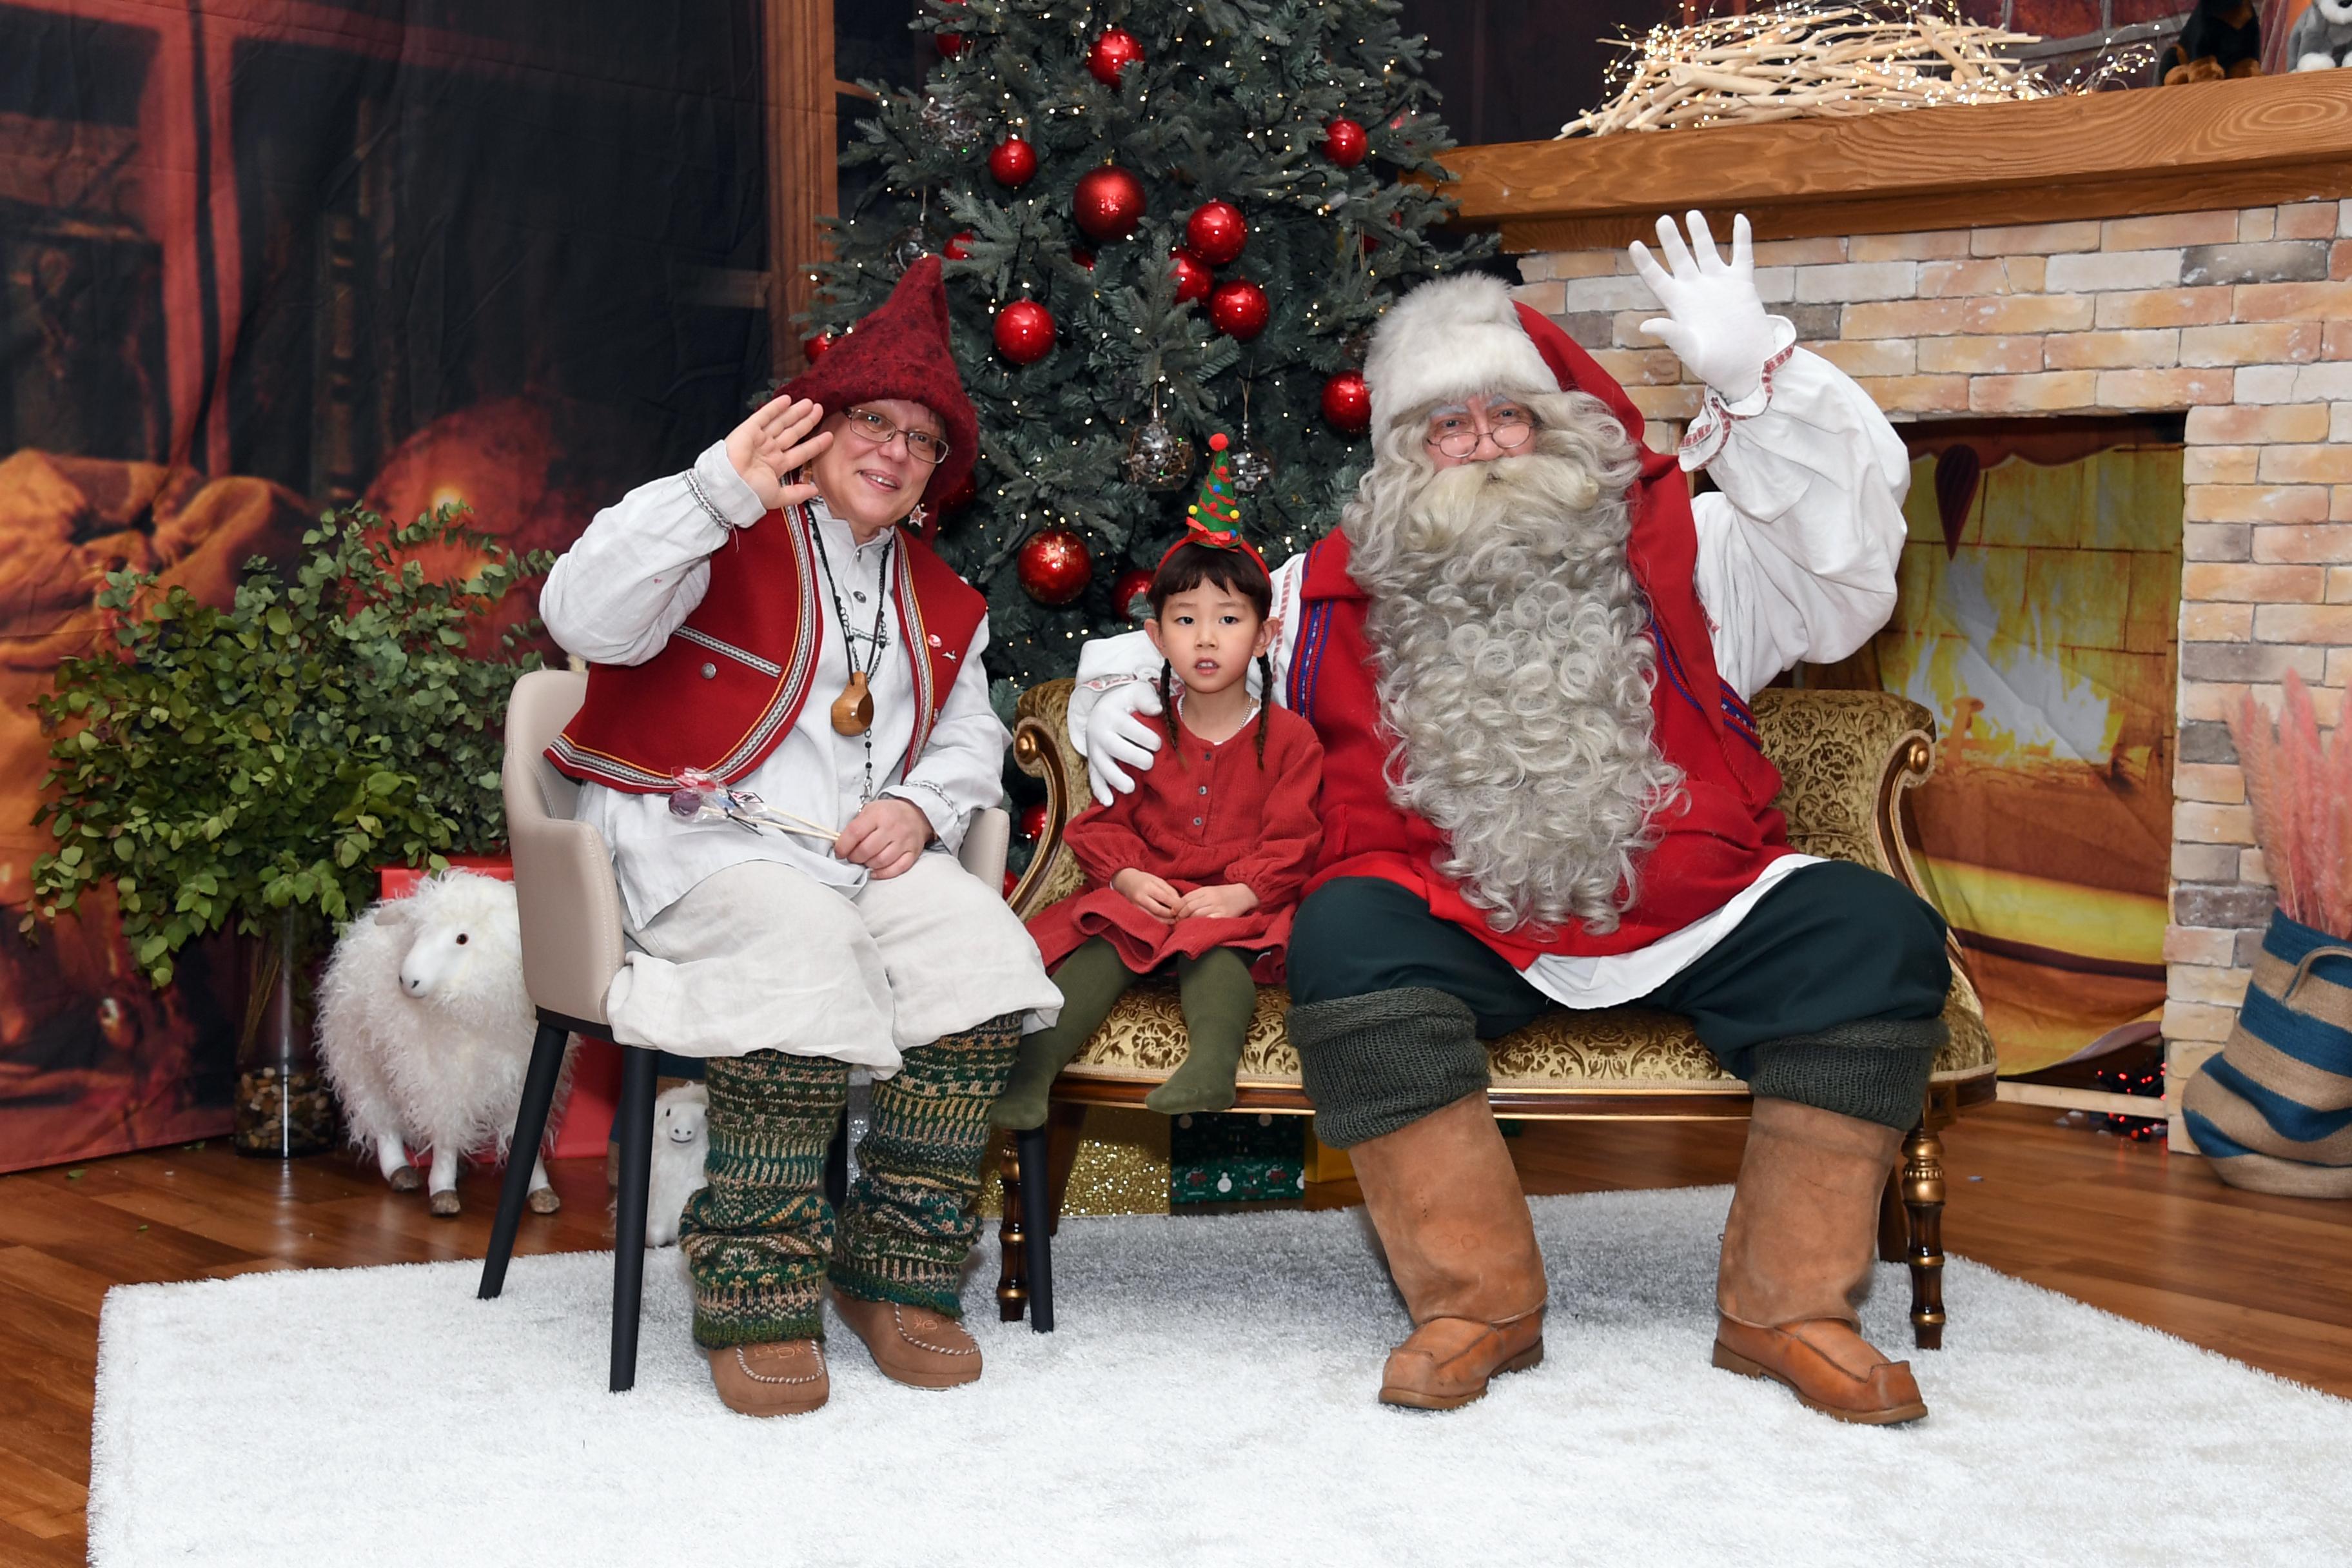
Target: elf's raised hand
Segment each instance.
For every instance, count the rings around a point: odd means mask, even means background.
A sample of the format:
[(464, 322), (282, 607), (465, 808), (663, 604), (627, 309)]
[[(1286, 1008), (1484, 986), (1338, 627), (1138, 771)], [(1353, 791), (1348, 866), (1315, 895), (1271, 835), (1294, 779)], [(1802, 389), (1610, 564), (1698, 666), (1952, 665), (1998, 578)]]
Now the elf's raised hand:
[(830, 431), (815, 431), (825, 411), (814, 401), (779, 396), (754, 412), (726, 437), (725, 451), (736, 471), (771, 511), (800, 503), (816, 494), (814, 483), (787, 484), (786, 478), (827, 448), (835, 438)]
[(1751, 230), (1744, 214), (1734, 217), (1730, 262), (1722, 259), (1704, 216), (1695, 209), (1686, 215), (1691, 244), (1686, 247), (1671, 216), (1661, 216), (1655, 228), (1670, 270), (1664, 269), (1638, 240), (1629, 246), (1633, 265), (1667, 314), (1641, 323), (1641, 331), (1671, 347), (1690, 372), (1727, 401), (1737, 403), (1759, 388), (1764, 365), (1776, 350), (1775, 334), (1754, 283)]

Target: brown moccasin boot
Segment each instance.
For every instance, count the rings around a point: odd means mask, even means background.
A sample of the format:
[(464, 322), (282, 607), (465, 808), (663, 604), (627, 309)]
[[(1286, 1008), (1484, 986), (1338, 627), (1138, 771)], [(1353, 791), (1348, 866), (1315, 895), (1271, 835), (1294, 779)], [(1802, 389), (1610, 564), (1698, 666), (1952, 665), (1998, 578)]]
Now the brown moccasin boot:
[(1861, 1336), (1855, 1305), (1868, 1284), (1881, 1194), (1903, 1135), (1890, 1127), (1789, 1100), (1758, 1099), (1723, 1242), (1718, 1280), (1719, 1323), (1713, 1361), (1717, 1367), (1784, 1384), (1808, 1406), (1842, 1421), (1874, 1425), (1898, 1424), (1924, 1417), (1927, 1411), (1907, 1363), (1891, 1361)]
[(739, 1414), (761, 1417), (810, 1413), (826, 1404), (830, 1383), (820, 1342), (807, 1339), (705, 1348), (718, 1394), (728, 1408)]
[(1490, 1376), (1533, 1366), (1541, 1360), (1546, 1281), (1527, 1202), (1483, 1089), (1391, 1132), (1352, 1145), (1349, 1151), (1371, 1219), (1416, 1329), (1387, 1359), (1379, 1398), (1386, 1404), (1424, 1409), (1453, 1409), (1484, 1396)]
[(959, 1322), (929, 1309), (890, 1302), (866, 1300), (835, 1290), (833, 1302), (842, 1320), (868, 1348), (877, 1367), (891, 1380), (918, 1388), (942, 1389), (976, 1382), (982, 1374), (982, 1354), (975, 1342)]

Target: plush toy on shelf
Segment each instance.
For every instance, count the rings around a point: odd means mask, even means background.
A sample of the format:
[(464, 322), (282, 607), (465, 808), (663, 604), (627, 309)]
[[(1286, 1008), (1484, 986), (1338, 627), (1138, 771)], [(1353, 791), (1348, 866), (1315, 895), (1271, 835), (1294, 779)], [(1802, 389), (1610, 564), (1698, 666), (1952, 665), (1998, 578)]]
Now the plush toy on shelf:
[(2175, 42), (2164, 50), (2157, 64), (2157, 79), (2163, 86), (2261, 75), (2261, 27), (2255, 0), (2200, 0), (2196, 10), (2189, 15)]
[(2352, 62), (2352, 0), (2313, 0), (2290, 32), (2287, 56), (2294, 71), (2339, 68)]

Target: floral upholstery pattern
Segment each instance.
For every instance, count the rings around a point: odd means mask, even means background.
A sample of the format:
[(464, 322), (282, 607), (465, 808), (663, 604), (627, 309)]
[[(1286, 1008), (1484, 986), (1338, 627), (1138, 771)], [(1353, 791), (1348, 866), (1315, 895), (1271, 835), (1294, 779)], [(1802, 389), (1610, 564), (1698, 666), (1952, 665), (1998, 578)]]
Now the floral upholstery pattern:
[[(1895, 805), (1901, 791), (1925, 777), (1933, 761), (1934, 718), (1921, 706), (1891, 692), (1768, 689), (1752, 705), (1767, 751), (1785, 778), (1778, 805), (1787, 816), (1790, 844), (1805, 853), (1869, 865), (1918, 889), (1895, 825)], [(1535, 1092), (1579, 1090), (1717, 1093), (1742, 1089), (1678, 1016), (1632, 1006), (1593, 1011), (1555, 1010), (1493, 1045), (1493, 1089)], [(1031, 689), (1019, 700), (1015, 757), (1024, 770), (1048, 782), (1049, 820), (1014, 902), (1024, 916), (1077, 889), (1083, 879), (1059, 840), (1062, 825), (1089, 800), (1085, 765), (1063, 738), (1070, 681), (1058, 679)], [(1186, 1037), (1174, 988), (1153, 982), (1132, 988), (1065, 1074), (1065, 1079), (1148, 1084), (1165, 1079), (1185, 1058)], [(1953, 1083), (1989, 1077), (1996, 1068), (1995, 1052), (1975, 990), (1958, 963), (1944, 1015), (1951, 1037), (1934, 1065), (1934, 1082)], [(1242, 1089), (1297, 1089), (1300, 1065), (1283, 1027), (1289, 996), (1279, 987), (1262, 987), (1237, 1079)]]

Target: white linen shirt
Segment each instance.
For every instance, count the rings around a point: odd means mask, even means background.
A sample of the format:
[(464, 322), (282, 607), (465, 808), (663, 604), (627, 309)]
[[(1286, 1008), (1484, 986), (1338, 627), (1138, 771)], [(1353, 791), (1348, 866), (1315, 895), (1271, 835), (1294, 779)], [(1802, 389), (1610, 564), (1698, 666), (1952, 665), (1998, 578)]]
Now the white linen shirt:
[[(728, 460), (722, 441), (703, 451), (692, 470), (724, 524), (698, 504), (682, 474), (651, 481), (601, 512), (553, 567), (541, 595), (540, 614), (551, 635), (565, 650), (599, 664), (636, 665), (653, 658), (699, 604), (709, 587), (709, 558), (734, 529), (760, 525), (767, 509)], [(920, 757), (908, 760), (917, 695), (898, 608), (880, 576), (887, 532), (860, 548), (847, 525), (815, 500), (812, 509), (847, 616), (861, 634), (870, 632), (878, 605), (887, 642), (871, 680), (873, 780), (876, 795), (907, 799), (923, 813), (942, 848), (958, 850), (973, 812), (1001, 801), (1003, 760), (1009, 735), (992, 710), (982, 658), (989, 629), (983, 617)], [(752, 859), (789, 864), (828, 886), (852, 892), (866, 884), (866, 868), (835, 858), (824, 841), (671, 816), (666, 795), (635, 794), (583, 782), (574, 816), (596, 827), (611, 849), (630, 928), (637, 931), (707, 877)], [(793, 727), (755, 770), (735, 784), (781, 810), (839, 829), (860, 810), (866, 784), (866, 737), (840, 735), (831, 727), (830, 708), (850, 675), (842, 631), (819, 563), (815, 595), (821, 626), (817, 658), (805, 701)]]
[[(1905, 445), (1864, 391), (1826, 360), (1798, 349), (1748, 397), (1728, 406), (1709, 391), (1707, 411), (1729, 428), (1711, 453), (1685, 447), (1685, 468), (1706, 467), (1718, 489), (1692, 498), (1697, 543), (1695, 584), (1709, 622), (1713, 654), (1721, 677), (1747, 698), (1800, 660), (1832, 663), (1853, 654), (1885, 622), (1894, 610), (1911, 464)], [(1599, 958), (1544, 954), (1520, 973), (1539, 990), (1566, 1006), (1594, 1009), (1633, 1001), (1657, 989), (1708, 952), (1782, 879), (1820, 858), (1793, 854), (1772, 860), (1748, 887), (1715, 912), (1639, 950)], [(1068, 720), (1071, 743), (1084, 752), (1085, 725), (1101, 689), (1156, 672), (1160, 658), (1140, 631), (1084, 644)], [(1274, 610), (1283, 622), (1271, 655), (1277, 700), (1286, 700), (1306, 558), (1303, 552), (1276, 569)], [(1779, 321), (1782, 342), (1794, 335)]]

